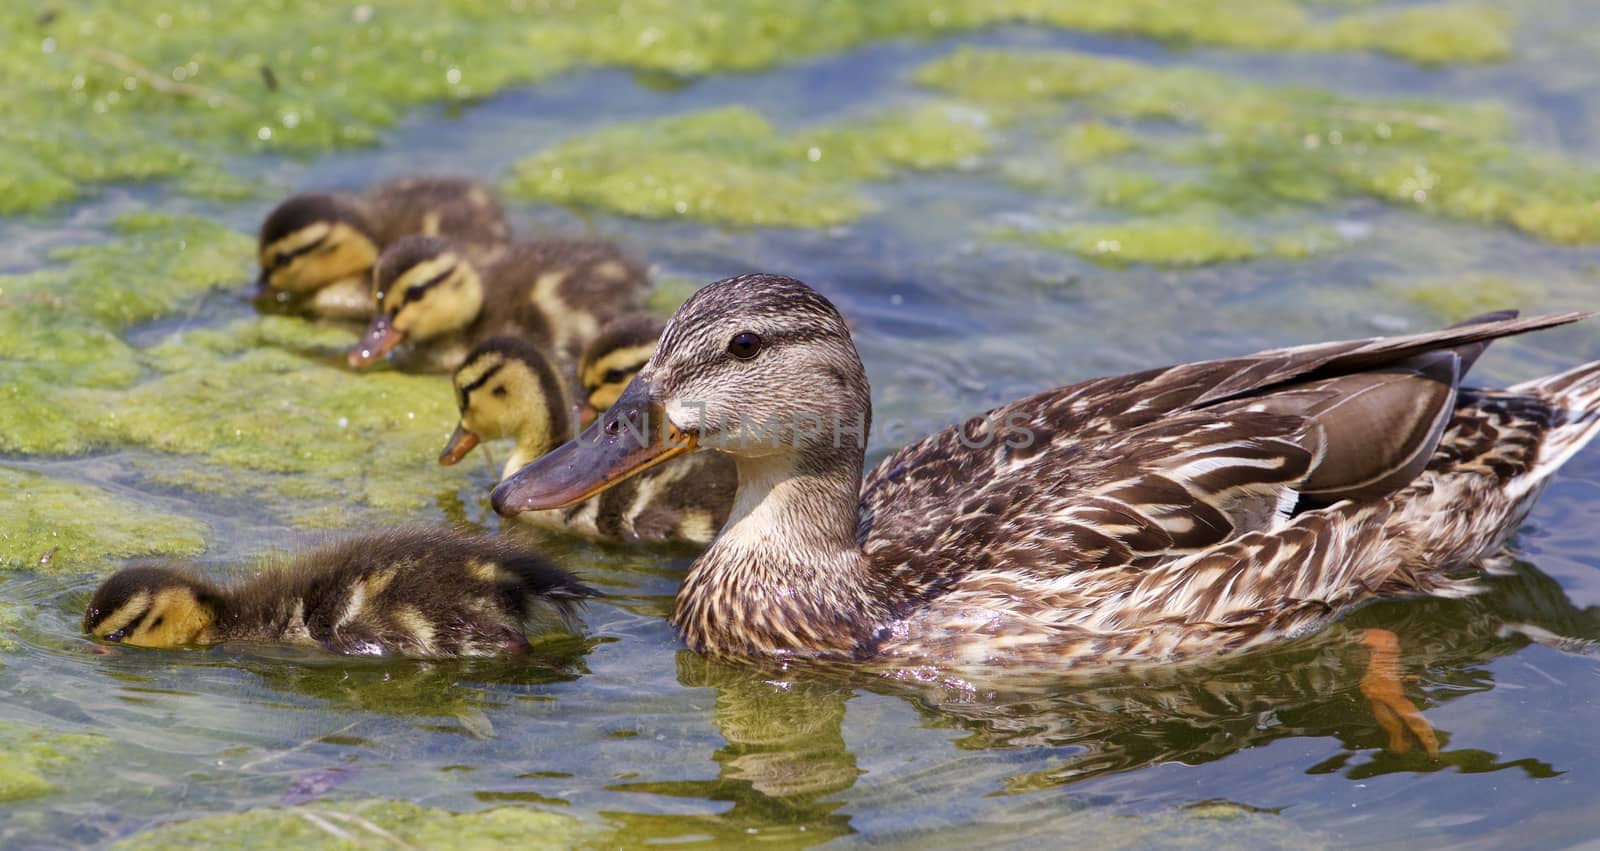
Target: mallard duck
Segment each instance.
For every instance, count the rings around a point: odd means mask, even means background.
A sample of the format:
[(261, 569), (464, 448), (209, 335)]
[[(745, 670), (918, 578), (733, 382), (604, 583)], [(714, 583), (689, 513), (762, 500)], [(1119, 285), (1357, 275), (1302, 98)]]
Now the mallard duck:
[(627, 385), (653, 354), (665, 323), (663, 319), (649, 313), (637, 313), (619, 317), (607, 323), (584, 350), (578, 362), (578, 375), (583, 399), (579, 409), (581, 425), (587, 425), (600, 412), (610, 407), (620, 396)]
[(511, 234), (502, 205), (492, 189), (471, 180), (441, 177), (416, 177), (382, 184), (363, 196), (313, 192), (295, 194), (281, 203), (264, 219), (258, 240), (259, 284), (262, 295), (318, 316), (366, 320), (375, 312), (370, 273), (382, 249), (399, 238), (413, 234), (445, 235), (470, 244), (491, 245), (507, 241)]
[(1043, 664), (1055, 669), (1174, 661), (1239, 651), (1318, 628), (1362, 601), (1396, 594), (1467, 594), (1473, 562), (1500, 550), (1549, 475), (1600, 430), (1600, 361), (1500, 391), (1462, 389), (1459, 378), (1494, 338), (1574, 322), (1586, 313), (1519, 319), (1506, 312), (1433, 333), (1305, 346), (1093, 380), (1039, 393), (904, 447), (861, 479), (871, 406), (866, 375), (841, 315), (828, 300), (792, 277), (752, 274), (701, 288), (671, 318), (656, 352), (613, 407), (579, 437), (527, 466), (495, 488), (493, 506), (504, 515), (569, 506), (680, 454), (708, 446), (733, 456), (740, 480), (735, 505), (721, 533), (693, 564), (677, 596), (673, 622), (691, 649), (739, 657), (816, 657), (908, 667)]
[(184, 568), (162, 565), (129, 566), (106, 580), (93, 595), (84, 618), (84, 631), (102, 641), (146, 647), (172, 648), (230, 642), (313, 644), (346, 655), (396, 655), (418, 658), (486, 656), (526, 650), (525, 623), (546, 613), (568, 622), (585, 599), (597, 593), (529, 550), (500, 539), (469, 535), (442, 528), (397, 529), (354, 537), (307, 552), (288, 565), (265, 569), (239, 584), (221, 587)]
[(365, 335), (349, 353), (349, 364), (357, 369), (377, 362), (404, 340), (420, 346), (431, 367), (447, 370), (459, 365), (472, 345), (502, 334), (528, 336), (570, 365), (607, 320), (635, 309), (648, 286), (647, 271), (611, 244), (585, 240), (548, 239), (519, 241), (486, 255), (462, 248), (446, 238), (408, 236), (386, 249), (376, 268), (375, 289), (379, 307)]
[[(454, 374), (453, 381), (462, 417), (438, 460), (445, 465), (456, 464), (482, 440), (512, 438), (516, 445), (503, 470), (507, 476), (574, 436), (572, 407), (563, 383), (549, 357), (526, 340), (498, 336), (478, 346)], [(687, 542), (703, 544), (711, 540), (728, 515), (736, 485), (732, 460), (707, 452), (657, 467), (602, 495), (560, 510), (524, 513), (520, 518), (539, 526), (604, 539), (652, 542)]]

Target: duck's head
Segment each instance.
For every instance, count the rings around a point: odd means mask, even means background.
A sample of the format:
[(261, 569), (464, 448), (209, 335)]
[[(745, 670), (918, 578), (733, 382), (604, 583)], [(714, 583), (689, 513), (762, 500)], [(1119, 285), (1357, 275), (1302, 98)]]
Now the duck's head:
[(438, 458), (441, 465), (455, 465), (483, 439), (516, 438), (519, 455), (530, 459), (541, 455), (570, 437), (569, 405), (562, 383), (548, 356), (527, 341), (512, 337), (495, 337), (477, 346), (452, 376), (461, 420)]
[(582, 353), (579, 363), (579, 375), (584, 397), (580, 409), (581, 424), (586, 426), (602, 411), (608, 409), (615, 403), (634, 376), (642, 369), (654, 352), (665, 323), (658, 317), (648, 314), (630, 314), (608, 322)]
[(494, 509), (506, 515), (573, 504), (674, 456), (702, 447), (730, 453), (739, 462), (773, 458), (798, 471), (844, 459), (859, 467), (870, 427), (870, 393), (864, 370), (843, 317), (828, 300), (798, 280), (778, 275), (751, 275), (719, 281), (699, 290), (671, 318), (653, 355), (613, 406), (581, 435), (503, 481), (493, 494)]
[(391, 244), (378, 260), (374, 276), (375, 298), (378, 308), (365, 335), (348, 354), (350, 366), (360, 368), (376, 362), (404, 340), (422, 341), (465, 328), (478, 316), (483, 304), (483, 288), (476, 268), (448, 239), (432, 236), (408, 236)]
[(358, 201), (338, 195), (319, 193), (302, 193), (290, 197), (277, 206), (262, 223), (258, 239), (259, 287), (263, 295), (304, 295), (340, 281), (367, 276), (378, 258), (378, 249), (373, 229)]
[(100, 640), (146, 647), (168, 648), (208, 643), (214, 624), (222, 612), (223, 599), (214, 586), (182, 570), (164, 566), (137, 566), (125, 569), (108, 578), (95, 593), (86, 610), (83, 627), (85, 632)]

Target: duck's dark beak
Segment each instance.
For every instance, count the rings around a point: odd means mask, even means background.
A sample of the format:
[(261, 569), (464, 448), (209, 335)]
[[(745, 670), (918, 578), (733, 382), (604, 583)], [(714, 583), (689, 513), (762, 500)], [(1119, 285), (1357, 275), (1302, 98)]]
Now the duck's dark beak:
[(523, 512), (559, 508), (578, 503), (630, 477), (671, 458), (694, 450), (698, 444), (695, 436), (681, 431), (670, 421), (661, 405), (652, 400), (648, 383), (636, 377), (613, 406), (579, 436), (519, 470), (493, 490), (492, 504), (496, 512), (509, 517)]
[(476, 433), (467, 429), (462, 425), (458, 424), (438, 458), (440, 465), (448, 466), (456, 464), (464, 457), (479, 443), (480, 439)]
[(380, 313), (373, 317), (363, 337), (348, 353), (348, 363), (353, 368), (361, 368), (379, 361), (404, 339), (404, 333), (395, 328), (387, 314)]

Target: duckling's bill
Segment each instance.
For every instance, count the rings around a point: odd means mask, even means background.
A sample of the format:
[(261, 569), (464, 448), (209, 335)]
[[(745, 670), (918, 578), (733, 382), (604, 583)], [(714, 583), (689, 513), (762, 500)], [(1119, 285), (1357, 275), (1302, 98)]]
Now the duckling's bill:
[(449, 466), (456, 464), (480, 443), (480, 436), (459, 423), (441, 452), (438, 460), (440, 465)]
[(368, 328), (362, 338), (348, 353), (348, 363), (353, 368), (360, 368), (368, 366), (384, 358), (394, 348), (405, 339), (405, 333), (396, 328), (388, 315), (380, 313), (372, 318)]
[(667, 415), (662, 406), (651, 398), (650, 386), (638, 378), (631, 383), (614, 406), (577, 437), (526, 466), (501, 483), (492, 493), (492, 505), (499, 514), (509, 517), (525, 512), (566, 507), (584, 500), (669, 459), (695, 450), (699, 444), (696, 435), (682, 431)]

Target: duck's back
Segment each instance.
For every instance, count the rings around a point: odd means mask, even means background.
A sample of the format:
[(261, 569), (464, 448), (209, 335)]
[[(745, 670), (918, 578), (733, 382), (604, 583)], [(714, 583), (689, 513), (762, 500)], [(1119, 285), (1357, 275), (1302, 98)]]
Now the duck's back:
[[(1397, 509), (1421, 503), (1414, 489), (1436, 488), (1435, 478), (1477, 462), (1500, 443), (1424, 472), (1470, 428), (1482, 396), (1456, 397), (1458, 378), (1487, 340), (1580, 318), (1491, 321), (1424, 335), (1295, 348), (1090, 381), (1038, 394), (989, 413), (988, 426), (947, 430), (897, 452), (869, 475), (863, 488), (860, 538), (871, 564), (907, 606), (940, 629), (910, 628), (933, 643), (966, 629), (1021, 632), (1039, 638), (1074, 629), (1103, 644), (1110, 633), (1127, 637), (1130, 657), (1169, 655), (1180, 647), (1155, 647), (1162, 623), (1183, 623), (1171, 640), (1214, 634), (1191, 628), (1210, 619), (1251, 624), (1240, 637), (1293, 627), (1289, 615), (1322, 614), (1368, 591), (1437, 590), (1442, 573), (1398, 571)], [(1470, 528), (1458, 543), (1429, 537), (1403, 545), (1449, 562), (1493, 544), (1496, 537)], [(967, 624), (955, 612), (1013, 612), (1019, 623)], [(1524, 406), (1550, 407), (1553, 401), (1529, 396)], [(1114, 648), (1096, 646), (1089, 655), (1106, 659)]]

